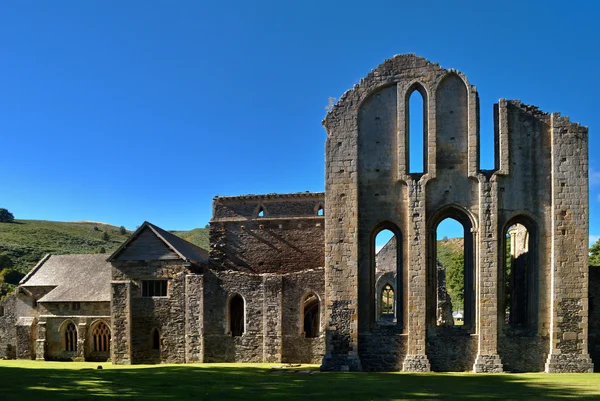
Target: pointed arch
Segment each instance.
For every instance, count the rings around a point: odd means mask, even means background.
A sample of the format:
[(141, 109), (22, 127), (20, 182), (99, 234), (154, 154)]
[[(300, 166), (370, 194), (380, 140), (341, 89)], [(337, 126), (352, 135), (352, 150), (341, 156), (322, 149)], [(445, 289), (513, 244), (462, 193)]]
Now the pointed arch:
[(498, 309), (500, 322), (512, 329), (520, 329), (525, 330), (533, 334), (537, 331), (537, 325), (539, 305), (539, 283), (538, 226), (534, 218), (525, 214), (518, 214), (511, 217), (502, 228), (502, 234), (499, 243), (500, 249), (498, 253), (500, 258), (499, 281), (501, 285), (501, 295)]
[(268, 216), (265, 208), (264, 205), (260, 204), (256, 210), (255, 217), (260, 218)]
[[(370, 239), (370, 258), (371, 266), (370, 270), (371, 284), (371, 292), (369, 296), (370, 301), (371, 323), (376, 328), (378, 324), (395, 325), (399, 330), (403, 330), (404, 324), (404, 305), (403, 280), (404, 276), (403, 255), (403, 238), (402, 233), (398, 226), (390, 221), (383, 221), (375, 226), (371, 232)], [(379, 284), (384, 285), (382, 280), (390, 282), (393, 293), (393, 314), (381, 320), (382, 288)], [(376, 243), (378, 235), (387, 230), (391, 232), (392, 236), (385, 245)]]
[(111, 336), (111, 330), (109, 326), (105, 321), (101, 320), (96, 320), (91, 326), (91, 343), (93, 352), (101, 352), (106, 353), (110, 352)]
[(317, 203), (314, 209), (317, 216), (324, 216), (324, 207), (322, 202), (318, 202), (320, 203)]
[(64, 321), (60, 326), (59, 330), (62, 334), (63, 346), (63, 350), (67, 352), (76, 352), (78, 347), (78, 334), (77, 325), (73, 321), (69, 319)]
[(319, 337), (320, 331), (320, 304), (321, 304), (319, 296), (313, 291), (309, 291), (301, 298), (301, 320), (302, 334), (307, 338), (315, 338)]
[[(428, 95), (424, 86), (419, 82), (415, 82), (410, 86), (405, 95), (405, 105), (406, 109), (405, 116), (406, 148), (406, 165), (408, 173), (426, 173), (428, 164), (428, 149), (427, 145), (428, 141)], [(410, 155), (418, 155), (422, 156), (412, 159)]]
[(427, 283), (426, 287), (427, 299), (426, 319), (429, 327), (437, 326), (439, 320), (437, 303), (438, 289), (437, 246), (437, 230), (440, 223), (449, 218), (461, 224), (463, 228), (463, 274), (464, 306), (463, 315), (464, 323), (461, 327), (471, 332), (475, 329), (476, 307), (476, 262), (474, 233), (477, 229), (475, 217), (461, 205), (451, 204), (441, 208), (428, 219), (427, 242)]

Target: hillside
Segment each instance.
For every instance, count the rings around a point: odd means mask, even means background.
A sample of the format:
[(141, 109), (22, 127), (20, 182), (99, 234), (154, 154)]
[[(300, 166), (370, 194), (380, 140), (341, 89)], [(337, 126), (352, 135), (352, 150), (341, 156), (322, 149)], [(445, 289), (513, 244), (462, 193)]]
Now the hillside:
[[(129, 230), (121, 234), (121, 228), (101, 223), (91, 222), (60, 222), (33, 220), (16, 220), (12, 223), (0, 223), (0, 298), (12, 289), (21, 277), (26, 273), (46, 254), (106, 253), (107, 256), (115, 250), (132, 234)], [(199, 228), (188, 231), (171, 231), (176, 235), (208, 250), (208, 228)]]

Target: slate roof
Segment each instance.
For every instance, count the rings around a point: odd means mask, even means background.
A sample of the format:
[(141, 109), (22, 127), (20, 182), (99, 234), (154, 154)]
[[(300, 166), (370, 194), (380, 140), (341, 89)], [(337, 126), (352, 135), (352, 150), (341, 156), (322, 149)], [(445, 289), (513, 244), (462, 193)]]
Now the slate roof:
[(205, 250), (165, 230), (149, 222), (145, 221), (111, 256), (106, 260), (110, 262), (114, 260), (145, 228), (149, 228), (151, 230), (170, 248), (181, 257), (182, 260), (197, 263), (207, 263), (209, 258), (209, 253)]
[(42, 297), (37, 302), (110, 302), (111, 298), (110, 286), (111, 280), (111, 264), (107, 262), (105, 254), (78, 254), (74, 255), (46, 255), (31, 272), (20, 281), (20, 287), (56, 287)]

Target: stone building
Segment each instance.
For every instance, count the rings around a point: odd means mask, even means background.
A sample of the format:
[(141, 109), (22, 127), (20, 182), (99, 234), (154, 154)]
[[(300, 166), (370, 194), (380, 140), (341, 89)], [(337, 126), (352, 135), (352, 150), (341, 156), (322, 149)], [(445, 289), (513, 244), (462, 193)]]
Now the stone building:
[[(415, 55), (401, 55), (385, 61), (345, 94), (326, 116), (325, 193), (272, 194), (214, 198), (210, 230), (210, 254), (146, 221), (111, 257), (92, 255), (48, 256), (24, 279), (16, 293), (3, 301), (0, 320), (0, 357), (51, 359), (111, 359), (113, 363), (258, 362), (322, 362), (322, 370), (451, 371), (499, 372), (504, 371), (588, 372), (593, 366), (588, 353), (588, 287), (598, 292), (600, 285), (588, 283), (588, 188), (587, 129), (556, 113), (548, 114), (518, 101), (503, 100), (495, 105), (495, 169), (479, 169), (479, 105), (477, 91), (460, 71), (448, 70)], [(453, 321), (445, 285), (445, 271), (436, 258), (436, 227), (448, 217), (463, 225), (464, 325)], [(412, 95), (422, 98), (422, 130), (411, 130), (408, 107)], [(413, 140), (423, 142), (423, 165), (415, 169), (408, 151)], [(377, 253), (374, 239), (381, 230), (390, 230), (394, 237)], [(590, 316), (596, 319), (600, 306)]]

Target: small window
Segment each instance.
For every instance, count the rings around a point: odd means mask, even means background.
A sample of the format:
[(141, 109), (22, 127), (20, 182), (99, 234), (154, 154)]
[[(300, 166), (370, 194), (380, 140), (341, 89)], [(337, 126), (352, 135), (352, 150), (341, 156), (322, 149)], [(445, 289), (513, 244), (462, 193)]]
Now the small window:
[(152, 331), (152, 349), (155, 350), (160, 350), (160, 335), (158, 329), (154, 328)]
[(263, 207), (261, 206), (258, 211), (257, 217), (263, 217), (265, 216), (265, 212)]
[(3, 317), (5, 313), (4, 310), (4, 306), (0, 306), (0, 317)]
[(324, 216), (324, 210), (322, 206), (321, 205), (318, 209), (317, 214), (319, 216)]
[(76, 351), (77, 349), (77, 331), (75, 326), (72, 322), (70, 323), (69, 323), (65, 330), (64, 336), (65, 338), (65, 351), (72, 352)]
[(71, 304), (72, 310), (80, 310), (81, 306), (80, 307), (80, 302), (72, 302), (72, 306)]
[(142, 282), (142, 297), (167, 297), (167, 280), (146, 280)]

